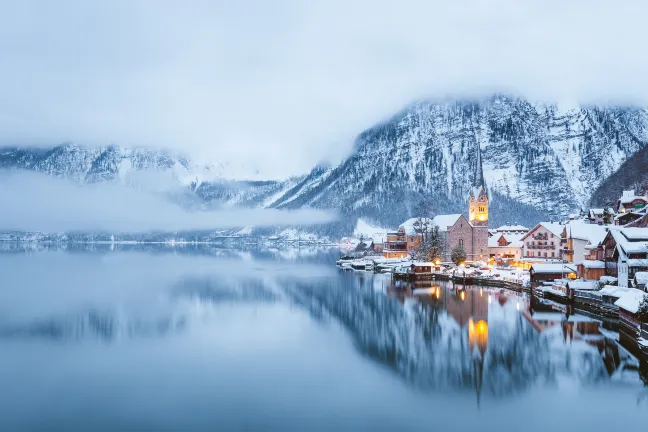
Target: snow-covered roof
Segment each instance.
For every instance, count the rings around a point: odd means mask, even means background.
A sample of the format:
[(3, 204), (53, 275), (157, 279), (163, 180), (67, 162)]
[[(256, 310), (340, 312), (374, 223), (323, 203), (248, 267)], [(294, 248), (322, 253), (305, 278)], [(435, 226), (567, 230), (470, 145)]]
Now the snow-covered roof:
[(628, 258), (627, 263), (629, 267), (638, 268), (648, 268), (648, 259), (629, 259)]
[(600, 282), (609, 283), (613, 283), (617, 282), (618, 279), (616, 277), (610, 276), (602, 276), (599, 278)]
[(583, 268), (592, 269), (601, 269), (605, 268), (605, 264), (603, 261), (595, 260), (585, 260), (575, 263), (578, 265), (582, 265), (585, 267)]
[(572, 238), (584, 240), (589, 242), (593, 245), (596, 245), (604, 239), (607, 233), (607, 230), (605, 226), (595, 224), (587, 223), (578, 219), (577, 221), (572, 221), (565, 225), (568, 237), (571, 233)]
[(620, 199), (621, 203), (626, 204), (626, 203), (630, 203), (636, 199), (640, 199), (646, 201), (646, 197), (644, 196), (639, 196), (635, 194), (634, 190), (624, 190)]
[(648, 252), (648, 229), (644, 228), (622, 228), (620, 229), (610, 230), (611, 234), (616, 242), (618, 248), (621, 247), (620, 253), (623, 258), (626, 254)]
[(625, 237), (632, 241), (644, 240), (648, 241), (648, 228), (635, 228), (631, 227), (629, 228), (622, 228), (621, 231)]
[(526, 232), (530, 229), (521, 225), (506, 225), (496, 228), (497, 233), (498, 232), (506, 232), (510, 231), (517, 232), (517, 231)]
[(433, 219), (427, 218), (422, 218), (417, 217), (409, 219), (399, 226), (399, 228), (403, 228), (407, 235), (415, 234), (417, 232), (415, 226), (418, 226), (419, 222), (423, 224), (423, 225), (427, 225), (431, 228), (433, 224)]
[(639, 307), (645, 296), (644, 292), (640, 290), (632, 288), (628, 288), (627, 291), (623, 291), (621, 297), (615, 303), (615, 305), (629, 312), (634, 313), (638, 311)]
[(438, 226), (440, 231), (447, 231), (447, 227), (453, 226), (462, 215), (460, 214), (450, 214), (446, 215), (439, 215), (435, 216), (432, 220), (433, 223)]
[(533, 264), (530, 269), (531, 269), (536, 273), (546, 274), (547, 273), (561, 273), (563, 272), (567, 273), (576, 271), (573, 264), (567, 264), (557, 263), (555, 264)]
[(521, 240), (525, 240), (528, 237), (532, 235), (541, 228), (543, 228), (558, 237), (561, 237), (564, 227), (562, 224), (550, 222), (541, 222), (522, 236)]
[(635, 279), (638, 284), (644, 285), (648, 284), (648, 272), (637, 272), (635, 275)]
[[(523, 246), (523, 242), (521, 240), (523, 233), (499, 233), (489, 238), (488, 239), (488, 246), (491, 248), (495, 248), (499, 247), (506, 248), (520, 248)], [(500, 246), (499, 241), (503, 237), (509, 243), (505, 246)]]
[(571, 281), (567, 283), (568, 288), (576, 290), (594, 290), (598, 289), (598, 282), (577, 280), (578, 281)]
[(624, 292), (620, 287), (611, 285), (606, 285), (598, 292), (602, 295), (605, 295), (613, 297), (620, 298), (623, 294)]
[[(589, 208), (589, 213), (590, 217), (602, 217), (606, 209), (602, 208), (591, 208), (590, 210)], [(606, 208), (608, 209), (609, 213), (613, 215), (615, 213), (613, 208), (611, 207)]]

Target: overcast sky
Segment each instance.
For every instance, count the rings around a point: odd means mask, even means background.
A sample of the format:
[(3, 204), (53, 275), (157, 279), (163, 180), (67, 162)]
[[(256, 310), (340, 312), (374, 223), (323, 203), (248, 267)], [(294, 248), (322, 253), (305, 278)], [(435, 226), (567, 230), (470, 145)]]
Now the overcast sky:
[(570, 102), (581, 101), (648, 102), (648, 62), (646, 54), (648, 3), (644, 0), (469, 0), (435, 1), (331, 0), (165, 1), (161, 0), (59, 1), (0, 0), (0, 145), (51, 145), (63, 142), (169, 147), (184, 150), (197, 159), (244, 161), (273, 177), (306, 171), (321, 159), (339, 159), (350, 150), (354, 136), (365, 128), (394, 113), (414, 99), (452, 94), (469, 95), (495, 90), (515, 92), (532, 98)]

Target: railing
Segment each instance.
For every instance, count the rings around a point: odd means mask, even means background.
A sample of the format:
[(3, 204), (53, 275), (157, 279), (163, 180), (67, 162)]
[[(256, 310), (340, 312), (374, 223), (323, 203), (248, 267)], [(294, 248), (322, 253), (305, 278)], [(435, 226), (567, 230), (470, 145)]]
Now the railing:
[(555, 246), (553, 245), (541, 245), (531, 244), (526, 246), (527, 249), (551, 249), (551, 250), (555, 249)]
[(397, 245), (386, 245), (383, 250), (385, 252), (407, 252), (407, 247), (405, 246), (401, 247)]

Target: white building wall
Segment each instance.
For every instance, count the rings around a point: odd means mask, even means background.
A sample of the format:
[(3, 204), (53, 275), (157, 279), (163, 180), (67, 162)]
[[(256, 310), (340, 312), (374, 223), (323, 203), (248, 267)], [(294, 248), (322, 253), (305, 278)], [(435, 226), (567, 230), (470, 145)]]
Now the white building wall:
[(618, 266), (618, 286), (624, 288), (628, 288), (628, 281), (629, 283), (628, 276), (628, 265), (625, 261), (620, 258), (619, 257)]
[[(534, 258), (540, 257), (544, 259), (545, 258), (544, 254), (547, 253), (547, 259), (560, 259), (560, 236), (555, 235), (545, 228), (541, 226), (534, 232), (523, 240), (522, 253), (522, 257), (526, 258), (531, 256), (532, 253)], [(547, 240), (536, 240), (532, 237), (539, 234), (547, 234)], [(536, 247), (531, 246), (535, 243)], [(546, 241), (547, 245), (544, 244)]]

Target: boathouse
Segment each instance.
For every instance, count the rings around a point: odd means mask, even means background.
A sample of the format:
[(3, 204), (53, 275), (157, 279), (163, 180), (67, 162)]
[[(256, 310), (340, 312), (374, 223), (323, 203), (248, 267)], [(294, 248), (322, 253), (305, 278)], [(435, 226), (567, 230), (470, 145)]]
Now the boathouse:
[(554, 263), (550, 264), (532, 264), (529, 270), (531, 283), (551, 282), (555, 280), (564, 278), (575, 279), (576, 277), (576, 269), (573, 264), (559, 263)]

